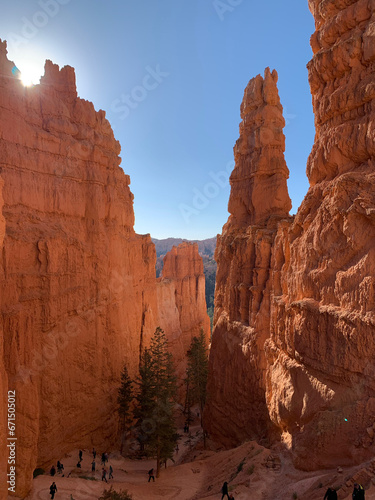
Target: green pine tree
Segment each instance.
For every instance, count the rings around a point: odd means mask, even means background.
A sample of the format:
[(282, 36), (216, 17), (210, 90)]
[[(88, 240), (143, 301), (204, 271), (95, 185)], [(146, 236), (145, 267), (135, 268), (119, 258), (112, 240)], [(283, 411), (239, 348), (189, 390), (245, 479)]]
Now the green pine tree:
[(177, 439), (177, 434), (174, 419), (174, 400), (177, 388), (177, 384), (172, 356), (168, 351), (168, 345), (166, 337), (162, 329), (158, 326), (152, 338), (150, 348), (145, 350), (141, 359), (140, 376), (138, 381), (139, 389), (137, 396), (138, 403), (135, 414), (140, 431), (139, 436), (140, 441), (149, 456), (153, 456), (157, 459), (156, 476), (159, 477), (160, 469), (160, 464), (172, 458)]
[[(203, 428), (203, 412), (207, 397), (208, 365), (208, 349), (206, 339), (202, 328), (198, 337), (193, 337), (188, 354), (187, 378), (189, 382), (189, 395), (190, 401), (195, 402), (199, 404), (200, 412), (201, 427)], [(204, 441), (204, 446), (206, 445), (205, 438), (205, 432), (203, 431)]]
[(133, 383), (129, 376), (128, 371), (125, 364), (123, 370), (121, 374), (121, 384), (118, 390), (118, 396), (117, 400), (118, 404), (118, 411), (120, 419), (121, 443), (120, 453), (122, 453), (125, 440), (126, 440), (126, 435), (129, 430), (130, 425), (131, 421), (131, 406), (134, 398), (133, 391)]
[(138, 431), (138, 438), (142, 452), (144, 451), (150, 434), (153, 432), (154, 423), (153, 419), (154, 399), (155, 386), (153, 378), (153, 365), (150, 350), (145, 348), (141, 356), (139, 374), (136, 381), (138, 388), (136, 399), (137, 402), (133, 413), (136, 420), (136, 424)]

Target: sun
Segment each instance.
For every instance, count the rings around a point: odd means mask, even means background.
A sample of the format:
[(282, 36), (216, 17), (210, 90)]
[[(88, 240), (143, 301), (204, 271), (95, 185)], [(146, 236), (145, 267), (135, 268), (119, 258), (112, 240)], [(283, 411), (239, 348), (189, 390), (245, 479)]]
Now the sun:
[(25, 87), (30, 87), (39, 84), (39, 82), (41, 75), (39, 68), (34, 65), (26, 63), (21, 66), (20, 68), (20, 79), (22, 83)]

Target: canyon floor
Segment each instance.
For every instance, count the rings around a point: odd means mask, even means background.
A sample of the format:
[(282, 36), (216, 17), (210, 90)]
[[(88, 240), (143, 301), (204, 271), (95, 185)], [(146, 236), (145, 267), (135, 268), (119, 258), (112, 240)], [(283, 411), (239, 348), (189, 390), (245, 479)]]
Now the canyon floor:
[[(375, 486), (374, 463), (367, 463), (356, 467), (310, 472), (299, 471), (294, 468), (288, 455), (277, 449), (267, 449), (254, 442), (249, 442), (230, 450), (202, 450), (201, 435), (198, 426), (191, 428), (191, 440), (181, 431), (182, 436), (179, 442), (179, 450), (175, 457), (175, 464), (162, 470), (159, 478), (154, 482), (148, 483), (148, 470), (156, 465), (154, 460), (132, 460), (123, 458), (118, 452), (109, 453), (109, 462), (114, 470), (114, 479), (107, 484), (101, 481), (100, 454), (97, 458), (97, 470), (95, 474), (91, 473), (92, 454), (88, 450), (84, 450), (81, 470), (74, 468), (78, 458), (78, 450), (74, 450), (61, 460), (65, 468), (65, 476), (57, 474), (54, 478), (58, 488), (55, 500), (71, 500), (71, 495), (74, 500), (97, 500), (105, 489), (112, 485), (115, 490), (123, 489), (132, 494), (134, 500), (160, 499), (169, 500), (212, 500), (221, 498), (220, 490), (224, 481), (228, 481), (230, 492), (236, 500), (283, 500), (300, 499), (309, 500), (322, 499), (328, 486), (340, 486), (339, 500), (350, 499), (354, 480), (362, 482), (366, 489), (366, 500), (375, 500)], [(34, 479), (32, 492), (26, 500), (42, 500), (50, 498), (49, 487), (53, 480), (50, 475), (42, 475)]]

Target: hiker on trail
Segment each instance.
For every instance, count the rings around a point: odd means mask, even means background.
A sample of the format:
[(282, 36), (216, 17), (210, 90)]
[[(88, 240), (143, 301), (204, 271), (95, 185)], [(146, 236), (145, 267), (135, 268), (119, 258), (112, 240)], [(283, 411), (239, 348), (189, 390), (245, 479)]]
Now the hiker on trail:
[(225, 482), (224, 483), (221, 490), (222, 494), (222, 498), (221, 500), (225, 499), (224, 498), (224, 496), (227, 496), (227, 499), (231, 500), (230, 499), (228, 491), (228, 484), (229, 483)]
[(323, 500), (336, 500), (338, 499), (336, 490), (332, 487), (329, 487), (326, 492)]
[(53, 482), (50, 487), (50, 490), (51, 500), (53, 500), (56, 492), (57, 491), (57, 487), (55, 483), (56, 482)]
[(79, 450), (79, 461), (83, 461), (82, 460), (83, 453), (82, 450)]
[(355, 500), (365, 500), (365, 491), (361, 484), (355, 483), (354, 482), (354, 487), (352, 495), (352, 499)]
[(109, 479), (113, 479), (113, 469), (111, 464), (109, 467)]
[(94, 447), (92, 452), (93, 454), (93, 458), (95, 461), (96, 455), (96, 451)]
[(105, 453), (103, 452), (101, 456), (101, 461), (102, 465), (105, 465)]
[(105, 462), (108, 462), (109, 458), (108, 460), (108, 453), (106, 452), (105, 451), (104, 456)]
[(59, 461), (57, 461), (57, 472), (60, 473), (64, 470), (64, 468), (63, 464)]
[(155, 483), (154, 470), (153, 468), (149, 470), (148, 473), (149, 477), (148, 482), (150, 482), (151, 478), (152, 478)]
[(107, 483), (108, 482), (106, 477), (107, 473), (107, 471), (104, 466), (102, 469), (102, 482), (103, 480)]
[(56, 474), (56, 470), (54, 466), (55, 465), (53, 465), (50, 470), (50, 475), (53, 476)]
[(95, 459), (94, 459), (91, 464), (92, 466), (92, 472), (95, 472), (96, 468), (96, 464)]

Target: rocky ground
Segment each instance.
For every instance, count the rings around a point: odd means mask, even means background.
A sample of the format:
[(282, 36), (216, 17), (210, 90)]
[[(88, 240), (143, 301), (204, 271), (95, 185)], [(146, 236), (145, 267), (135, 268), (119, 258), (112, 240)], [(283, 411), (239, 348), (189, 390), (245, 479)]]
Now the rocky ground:
[[(78, 450), (74, 450), (69, 455), (60, 458), (65, 468), (65, 476), (56, 475), (54, 479), (58, 488), (56, 500), (78, 500), (97, 500), (105, 489), (112, 485), (115, 490), (126, 490), (133, 495), (134, 500), (160, 499), (169, 500), (212, 500), (221, 498), (220, 489), (224, 481), (228, 481), (230, 491), (236, 500), (282, 500), (301, 499), (308, 500), (323, 499), (327, 486), (339, 487), (339, 500), (351, 499), (352, 486), (355, 481), (361, 482), (366, 488), (366, 500), (375, 500), (375, 461), (356, 467), (321, 471), (307, 472), (297, 471), (293, 466), (288, 455), (276, 449), (267, 449), (254, 442), (248, 442), (234, 449), (228, 450), (215, 450), (214, 443), (209, 443), (211, 450), (202, 451), (200, 427), (192, 427), (190, 440), (181, 430), (182, 436), (179, 442), (179, 450), (175, 455), (175, 464), (162, 469), (160, 477), (154, 482), (148, 483), (148, 470), (156, 465), (154, 460), (133, 460), (125, 459), (115, 452), (109, 454), (109, 462), (114, 470), (114, 479), (109, 481), (109, 485), (101, 481), (100, 454), (97, 458), (97, 470), (95, 474), (91, 473), (92, 453), (88, 450), (84, 450), (81, 471), (75, 467), (78, 459)], [(50, 475), (40, 475), (34, 481), (33, 490), (26, 500), (40, 500), (49, 499), (49, 489), (52, 479)]]

